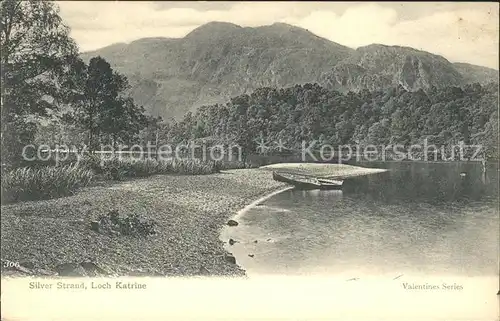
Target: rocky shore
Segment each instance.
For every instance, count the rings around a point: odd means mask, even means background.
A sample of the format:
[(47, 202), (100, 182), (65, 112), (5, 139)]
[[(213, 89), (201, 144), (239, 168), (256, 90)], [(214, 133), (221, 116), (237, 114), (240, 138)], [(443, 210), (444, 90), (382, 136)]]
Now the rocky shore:
[[(273, 181), (269, 172), (257, 169), (228, 170), (214, 175), (186, 176), (163, 175), (87, 188), (73, 196), (45, 201), (28, 202), (2, 206), (1, 229), (1, 241), (2, 275), (35, 275), (94, 276), (98, 275), (191, 276), (201, 275), (220, 276), (245, 276), (244, 272), (236, 263), (234, 257), (225, 251), (219, 236), (220, 230), (237, 211), (257, 198), (283, 187), (283, 183)], [(143, 219), (154, 220), (157, 224), (157, 233), (147, 237), (124, 235), (101, 234), (90, 226), (101, 216), (111, 211), (117, 212), (122, 216), (137, 214)]]

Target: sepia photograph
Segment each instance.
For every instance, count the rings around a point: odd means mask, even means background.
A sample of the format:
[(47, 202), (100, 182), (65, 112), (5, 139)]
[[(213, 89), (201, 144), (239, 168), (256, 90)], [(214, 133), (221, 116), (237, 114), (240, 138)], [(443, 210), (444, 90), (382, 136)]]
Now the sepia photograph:
[(500, 312), (499, 115), (499, 3), (486, 2), (103, 1), (2, 0), (1, 5), (1, 320), (499, 320)]

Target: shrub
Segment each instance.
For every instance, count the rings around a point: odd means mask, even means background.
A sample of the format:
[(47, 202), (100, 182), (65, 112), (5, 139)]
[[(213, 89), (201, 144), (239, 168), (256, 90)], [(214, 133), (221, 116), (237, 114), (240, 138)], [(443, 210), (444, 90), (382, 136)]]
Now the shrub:
[(33, 168), (24, 167), (2, 172), (2, 187), (2, 203), (7, 203), (25, 200), (49, 199), (73, 194), (79, 188), (89, 185), (93, 178), (93, 172), (89, 169), (73, 165)]
[(258, 167), (259, 166), (255, 166), (248, 162), (238, 161), (229, 161), (225, 160), (223, 161), (218, 161), (215, 163), (215, 167), (219, 170), (243, 169), (252, 168)]
[(198, 159), (173, 159), (158, 161), (155, 159), (139, 159), (115, 157), (111, 158), (105, 158), (101, 159), (95, 156), (90, 156), (81, 161), (82, 166), (92, 170), (97, 175), (104, 179), (119, 180), (129, 177), (145, 177), (158, 174), (169, 174), (200, 175), (218, 172), (214, 162), (203, 162)]
[(128, 164), (122, 161), (118, 158), (105, 159), (101, 160), (99, 156), (95, 155), (91, 155), (84, 158), (81, 162), (82, 166), (86, 167), (92, 170), (96, 175), (102, 179), (107, 180), (121, 180), (128, 176)]
[(171, 170), (173, 173), (189, 175), (201, 175), (214, 173), (218, 172), (214, 162), (204, 162), (199, 159), (193, 158), (195, 159), (174, 159), (166, 161), (160, 161), (161, 172), (163, 173), (164, 170)]
[(157, 223), (151, 219), (142, 220), (137, 213), (131, 214), (125, 217), (120, 217), (120, 216), (117, 210), (112, 210), (106, 214), (100, 215), (97, 224), (98, 232), (108, 234), (134, 236), (140, 236), (147, 237), (145, 236), (153, 235), (157, 233), (156, 229)]
[(174, 159), (159, 161), (152, 159), (139, 159), (114, 157), (110, 158), (102, 158), (97, 155), (89, 155), (71, 165), (49, 166), (43, 166), (39, 164), (33, 167), (25, 167), (12, 169), (2, 168), (2, 203), (9, 203), (18, 201), (48, 199), (72, 194), (79, 188), (87, 185), (96, 178), (107, 180), (122, 180), (128, 177), (143, 177), (160, 174), (204, 175), (218, 172), (215, 162), (204, 162), (198, 159)]

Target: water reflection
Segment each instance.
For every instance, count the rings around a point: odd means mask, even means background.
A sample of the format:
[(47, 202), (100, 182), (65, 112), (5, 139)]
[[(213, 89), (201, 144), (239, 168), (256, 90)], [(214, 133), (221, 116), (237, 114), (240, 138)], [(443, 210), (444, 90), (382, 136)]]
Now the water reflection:
[(345, 180), (343, 189), (344, 193), (352, 195), (360, 194), (388, 202), (416, 202), (439, 203), (454, 201), (462, 202), (475, 201), (485, 198), (495, 200), (498, 196), (498, 170), (493, 166), (484, 174), (480, 165), (471, 163), (458, 163), (454, 164), (438, 163), (379, 163), (370, 165), (374, 167), (388, 168), (388, 172)]
[(293, 190), (291, 195), (295, 195), (292, 193), (300, 193), (303, 198), (319, 199), (320, 198), (327, 198), (331, 200), (338, 199), (342, 198), (343, 193), (342, 190), (312, 190), (306, 191), (302, 190), (302, 191), (295, 190), (294, 192)]
[[(266, 201), (264, 207), (252, 210), (242, 218), (239, 234), (233, 237), (242, 241), (235, 249), (238, 261), (250, 273), (302, 274), (307, 273), (409, 273), (413, 272), (473, 275), (494, 275), (498, 273), (499, 234), (498, 227), (498, 172), (495, 167), (483, 174), (480, 166), (472, 164), (442, 164), (386, 163), (371, 166), (389, 168), (388, 172), (346, 180), (342, 191), (306, 191), (290, 190), (275, 196)], [(248, 259), (246, 251), (256, 253), (254, 258)], [(253, 243), (255, 239), (273, 241)], [(251, 248), (244, 245), (252, 243)]]

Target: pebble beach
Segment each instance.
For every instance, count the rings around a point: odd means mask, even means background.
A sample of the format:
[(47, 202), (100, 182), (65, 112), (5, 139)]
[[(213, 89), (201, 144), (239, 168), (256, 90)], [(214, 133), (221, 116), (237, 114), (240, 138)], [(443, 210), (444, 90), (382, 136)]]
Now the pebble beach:
[[(193, 276), (198, 275), (223, 276), (245, 276), (244, 271), (236, 264), (231, 262), (229, 253), (224, 250), (223, 243), (219, 238), (219, 231), (237, 211), (258, 198), (283, 187), (283, 183), (273, 181), (270, 172), (255, 169), (228, 170), (217, 174), (192, 176), (163, 175), (114, 183), (109, 183), (84, 189), (73, 196), (42, 201), (27, 202), (2, 206), (1, 233), (1, 257), (3, 261), (19, 262), (22, 267), (26, 267), (24, 273), (43, 274), (55, 273), (56, 267), (62, 264), (72, 264), (82, 262), (91, 262), (113, 275)], [(145, 238), (102, 235), (91, 230), (88, 223), (110, 210), (117, 210), (122, 215), (137, 213), (144, 218), (154, 219), (158, 224), (158, 234)]]
[[(220, 239), (220, 231), (237, 212), (261, 197), (289, 186), (273, 180), (271, 171), (260, 169), (237, 169), (209, 175), (184, 176), (178, 175), (162, 175), (119, 182), (105, 182), (98, 186), (88, 187), (69, 197), (40, 201), (26, 202), (2, 206), (1, 229), (1, 261), (18, 262), (22, 268), (12, 272), (2, 268), (2, 274), (57, 275), (57, 268), (62, 265), (81, 264), (91, 265), (101, 271), (106, 271), (106, 275), (161, 276), (244, 276), (245, 272), (237, 264), (231, 254), (224, 249), (224, 241)], [(99, 216), (113, 210), (121, 215), (138, 214), (143, 218), (156, 220), (159, 233), (148, 237), (105, 235), (95, 232), (88, 225)], [(365, 168), (359, 173), (367, 174)], [(353, 167), (353, 171), (361, 169)]]

